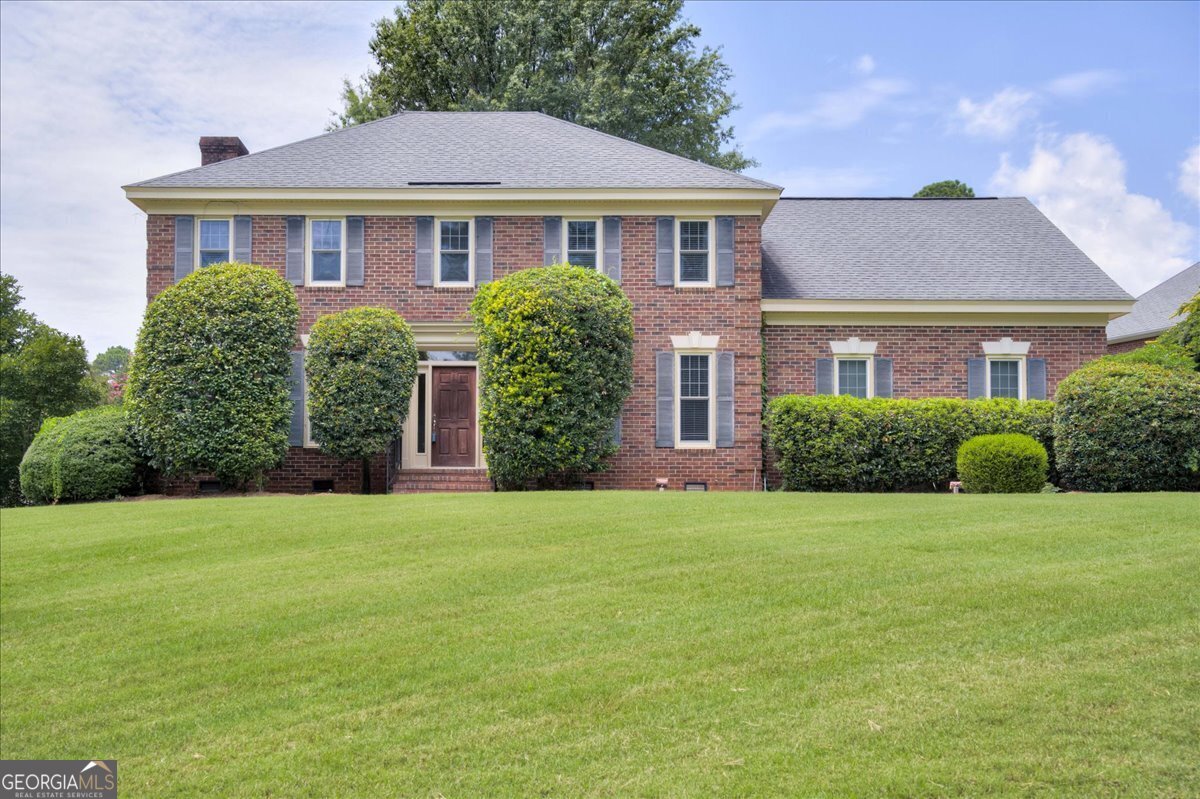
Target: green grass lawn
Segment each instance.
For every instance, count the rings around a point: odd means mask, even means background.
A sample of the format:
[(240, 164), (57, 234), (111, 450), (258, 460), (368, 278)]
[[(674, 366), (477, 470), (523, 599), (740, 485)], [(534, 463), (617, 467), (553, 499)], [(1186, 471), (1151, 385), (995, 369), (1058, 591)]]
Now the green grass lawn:
[(3, 511), (0, 543), (0, 756), (5, 758), (118, 758), (122, 797), (873, 796), (1195, 796), (1200, 789), (1200, 497), (1193, 495), (708, 495), (596, 493), (441, 496), (255, 498), (123, 503)]

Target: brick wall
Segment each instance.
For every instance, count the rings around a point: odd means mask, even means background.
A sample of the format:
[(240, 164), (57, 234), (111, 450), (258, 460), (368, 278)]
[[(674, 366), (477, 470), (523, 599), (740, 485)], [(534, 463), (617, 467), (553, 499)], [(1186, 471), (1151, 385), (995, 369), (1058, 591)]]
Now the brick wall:
[(1151, 338), (1144, 338), (1142, 339), (1137, 339), (1116, 344), (1107, 344), (1107, 352), (1110, 354), (1118, 354), (1132, 351), (1140, 348), (1153, 339)]
[(1086, 327), (995, 327), (882, 325), (870, 326), (789, 325), (764, 327), (764, 338), (767, 356), (768, 398), (790, 393), (810, 395), (815, 392), (815, 359), (832, 356), (828, 342), (852, 337), (878, 342), (876, 356), (893, 358), (893, 396), (910, 398), (933, 397), (965, 397), (967, 389), (967, 359), (982, 356), (981, 342), (1009, 337), (1017, 342), (1030, 342), (1029, 357), (1046, 358), (1048, 391), (1051, 398), (1059, 381), (1086, 362), (1106, 354), (1106, 335), (1104, 326)]

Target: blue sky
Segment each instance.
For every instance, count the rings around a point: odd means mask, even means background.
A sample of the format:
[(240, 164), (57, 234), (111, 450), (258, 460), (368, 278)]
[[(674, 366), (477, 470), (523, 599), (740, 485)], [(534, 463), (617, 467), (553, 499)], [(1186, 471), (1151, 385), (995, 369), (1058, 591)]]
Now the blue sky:
[[(819, 3), (689, 3), (685, 15), (702, 28), (704, 44), (722, 47), (741, 107), (732, 120), (743, 149), (762, 163), (751, 173), (775, 182), (794, 195), (908, 195), (933, 179), (961, 178), (982, 194), (1026, 195), (1126, 289), (1138, 294), (1196, 259), (1200, 226), (1200, 3), (823, 4)], [(144, 305), (144, 216), (124, 200), (120, 185), (196, 165), (199, 135), (240, 135), (253, 152), (321, 132), (335, 106), (342, 77), (357, 77), (372, 65), (367, 49), (373, 20), (390, 13), (390, 2), (65, 4), (0, 2), (0, 268), (18, 277), (32, 310), (52, 325), (83, 335), (91, 351), (133, 342)]]

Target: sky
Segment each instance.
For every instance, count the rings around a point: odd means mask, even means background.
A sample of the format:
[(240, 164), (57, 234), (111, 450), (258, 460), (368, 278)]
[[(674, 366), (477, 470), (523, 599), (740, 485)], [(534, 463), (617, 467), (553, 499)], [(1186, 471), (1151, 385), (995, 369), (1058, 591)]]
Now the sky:
[[(691, 3), (684, 15), (702, 29), (701, 44), (721, 48), (740, 107), (730, 119), (743, 151), (760, 162), (748, 173), (785, 186), (785, 196), (907, 196), (932, 180), (960, 179), (981, 195), (1026, 196), (1127, 290), (1137, 295), (1200, 258), (1200, 3)], [(0, 270), (19, 279), (29, 309), (47, 323), (83, 338), (93, 354), (117, 343), (132, 347), (145, 303), (145, 218), (119, 187), (199, 164), (199, 135), (238, 135), (253, 152), (321, 133), (337, 107), (343, 78), (355, 79), (372, 66), (368, 45), (374, 20), (392, 13), (388, 2), (56, 4), (0, 1)]]

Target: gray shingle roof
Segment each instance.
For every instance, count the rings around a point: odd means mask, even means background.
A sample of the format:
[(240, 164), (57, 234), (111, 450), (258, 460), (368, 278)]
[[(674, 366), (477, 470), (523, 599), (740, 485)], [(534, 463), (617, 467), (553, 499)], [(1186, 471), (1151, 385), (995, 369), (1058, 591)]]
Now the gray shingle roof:
[(762, 230), (765, 299), (933, 300), (1130, 300), (1127, 294), (1025, 198), (944, 199), (780, 199)]
[(774, 185), (654, 149), (535, 112), (404, 112), (390, 117), (234, 159), (132, 184), (137, 187), (223, 188), (406, 188), (412, 184), (435, 185), (487, 182), (502, 188), (621, 188), (780, 189)]
[(1138, 297), (1130, 313), (1110, 322), (1107, 327), (1108, 340), (1121, 339), (1129, 340), (1153, 337), (1175, 325), (1182, 318), (1173, 316), (1180, 306), (1200, 291), (1200, 262), (1197, 262)]

